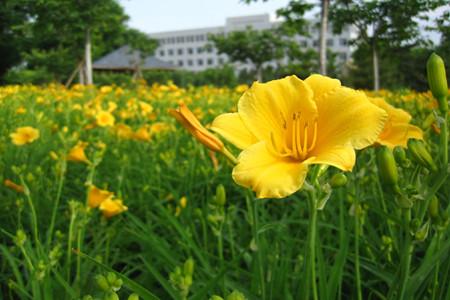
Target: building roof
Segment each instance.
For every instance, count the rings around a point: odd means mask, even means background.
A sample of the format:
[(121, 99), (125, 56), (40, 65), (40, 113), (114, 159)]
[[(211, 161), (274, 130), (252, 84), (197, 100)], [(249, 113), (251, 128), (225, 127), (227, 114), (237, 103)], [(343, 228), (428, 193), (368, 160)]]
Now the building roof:
[(156, 69), (173, 70), (178, 68), (171, 63), (159, 59), (154, 56), (141, 57), (141, 51), (137, 50), (132, 50), (129, 46), (125, 45), (112, 52), (93, 62), (93, 69), (116, 70), (136, 70), (136, 64), (139, 63), (139, 69), (142, 70)]

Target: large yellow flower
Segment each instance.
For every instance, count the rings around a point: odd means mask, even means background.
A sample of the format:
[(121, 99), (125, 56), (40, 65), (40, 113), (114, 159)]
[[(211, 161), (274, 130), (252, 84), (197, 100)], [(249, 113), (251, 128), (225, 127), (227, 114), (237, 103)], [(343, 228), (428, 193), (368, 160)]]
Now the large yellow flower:
[(103, 126), (101, 127), (108, 126), (113, 126), (115, 121), (115, 119), (113, 115), (108, 111), (105, 111), (101, 110), (96, 114), (97, 124), (99, 126)]
[(125, 210), (129, 210), (127, 206), (123, 205), (123, 201), (119, 199), (115, 199), (109, 198), (107, 199), (101, 203), (99, 207), (103, 214), (106, 218), (109, 218), (118, 214)]
[(313, 74), (304, 81), (292, 76), (262, 84), (256, 83), (239, 99), (238, 112), (221, 115), (214, 120), (211, 129), (242, 150), (232, 174), (236, 183), (245, 187), (252, 187), (259, 198), (282, 198), (295, 192), (301, 188), (306, 177), (309, 164), (326, 164), (334, 166), (344, 171), (351, 171), (355, 162), (355, 149), (361, 149), (373, 144), (381, 131), (387, 116), (385, 111), (370, 103), (364, 93), (342, 86), (339, 80)]
[(12, 143), (19, 146), (23, 145), (27, 143), (31, 143), (38, 138), (39, 138), (40, 134), (39, 130), (29, 126), (28, 126), (18, 128), (17, 129), (15, 133), (11, 133), (10, 136), (12, 139)]
[(84, 150), (88, 144), (87, 142), (78, 141), (77, 145), (70, 149), (70, 151), (66, 156), (66, 160), (70, 161), (79, 162), (89, 162), (89, 160), (87, 158)]
[(388, 113), (388, 117), (383, 129), (376, 141), (374, 146), (385, 145), (392, 151), (396, 145), (407, 149), (407, 143), (408, 139), (413, 138), (423, 140), (423, 132), (419, 127), (409, 124), (412, 118), (410, 114), (403, 110), (396, 108), (385, 101), (384, 98), (369, 98), (370, 101)]

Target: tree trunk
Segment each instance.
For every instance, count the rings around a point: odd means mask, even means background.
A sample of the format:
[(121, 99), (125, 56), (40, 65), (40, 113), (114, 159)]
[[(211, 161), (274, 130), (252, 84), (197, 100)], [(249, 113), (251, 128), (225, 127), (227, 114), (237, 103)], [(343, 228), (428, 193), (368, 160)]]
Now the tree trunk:
[(378, 55), (375, 43), (373, 43), (372, 46), (373, 65), (373, 81), (375, 93), (379, 91), (379, 72)]
[(91, 47), (90, 36), (90, 30), (88, 27), (85, 32), (85, 51), (86, 71), (86, 82), (89, 86), (89, 84), (93, 84), (92, 69)]
[(326, 55), (327, 49), (327, 33), (328, 15), (328, 11), (330, 3), (330, 0), (321, 0), (322, 9), (321, 14), (320, 34), (319, 51), (319, 73), (322, 75), (326, 76), (327, 70), (326, 71), (327, 59)]
[(257, 65), (256, 68), (256, 73), (257, 81), (261, 83), (262, 81), (262, 65)]

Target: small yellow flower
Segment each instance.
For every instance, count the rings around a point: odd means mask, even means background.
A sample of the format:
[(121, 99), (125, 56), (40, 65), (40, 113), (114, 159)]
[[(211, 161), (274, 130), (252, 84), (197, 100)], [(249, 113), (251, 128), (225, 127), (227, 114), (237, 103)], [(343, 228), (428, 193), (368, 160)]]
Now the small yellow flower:
[(94, 208), (100, 205), (105, 201), (114, 197), (114, 193), (109, 191), (100, 189), (93, 185), (91, 185), (88, 198), (88, 205), (90, 208)]
[(195, 138), (201, 143), (208, 148), (216, 152), (220, 152), (224, 149), (224, 145), (222, 141), (221, 141), (204, 127), (203, 126), (185, 104), (181, 104), (178, 110), (170, 109), (169, 113), (189, 131), (191, 135)]
[(84, 150), (85, 148), (88, 144), (87, 142), (78, 141), (78, 144), (71, 149), (69, 153), (70, 154), (67, 154), (66, 158), (68, 161), (81, 162), (89, 162), (85, 154)]
[(419, 127), (409, 124), (412, 118), (410, 114), (403, 110), (396, 108), (385, 101), (384, 98), (369, 98), (370, 102), (382, 109), (389, 115), (383, 128), (374, 145), (375, 146), (386, 145), (392, 152), (396, 145), (407, 149), (407, 141), (412, 138), (423, 140), (423, 135), (422, 131)]
[(20, 114), (24, 114), (26, 111), (26, 109), (22, 106), (20, 107), (16, 110), (16, 113)]
[(149, 130), (150, 126), (147, 124), (143, 126), (136, 131), (133, 136), (135, 137), (133, 138), (143, 141), (150, 141), (151, 139), (151, 135)]
[(59, 159), (57, 154), (53, 151), (49, 151), (51, 152), (49, 154), (52, 159), (57, 160)]
[(100, 92), (104, 94), (110, 93), (112, 91), (112, 87), (110, 86), (103, 86), (100, 88)]
[(39, 138), (40, 134), (39, 130), (29, 126), (25, 126), (27, 127), (23, 127), (17, 128), (17, 129), (15, 133), (11, 133), (10, 136), (12, 139), (12, 143), (18, 146), (23, 145), (27, 143), (31, 143), (37, 139)]
[(372, 145), (380, 134), (387, 117), (387, 113), (370, 102), (364, 93), (342, 86), (339, 80), (319, 75), (312, 75), (303, 81), (295, 76), (289, 76), (283, 79), (271, 81), (267, 83), (254, 83), (239, 100), (237, 113), (228, 113), (217, 117), (210, 128), (242, 150), (238, 158), (238, 163), (233, 170), (232, 176), (236, 183), (247, 188), (251, 187), (256, 193), (258, 198), (282, 198), (297, 192), (302, 186), (310, 165), (317, 164), (327, 164), (345, 171), (352, 170), (356, 157), (354, 149), (361, 149)]
[(97, 121), (96, 122), (98, 126), (103, 126), (101, 127), (108, 126), (113, 126), (115, 121), (115, 119), (113, 115), (110, 112), (101, 110), (103, 111), (98, 112), (96, 116)]
[(102, 210), (103, 215), (107, 218), (109, 218), (118, 214), (125, 210), (128, 210), (128, 207), (123, 205), (123, 201), (119, 199), (116, 199), (108, 198), (100, 204), (99, 209)]
[(38, 97), (36, 100), (37, 103), (43, 103), (44, 102), (44, 98), (42, 97)]
[(122, 123), (118, 123), (113, 127), (111, 127), (111, 130), (116, 132), (117, 136), (117, 138), (121, 139), (121, 138), (125, 139), (129, 139), (133, 136), (133, 132), (130, 126), (127, 125)]
[(9, 180), (5, 180), (4, 183), (5, 186), (19, 192), (24, 192), (24, 188), (22, 186), (18, 185), (13, 182)]

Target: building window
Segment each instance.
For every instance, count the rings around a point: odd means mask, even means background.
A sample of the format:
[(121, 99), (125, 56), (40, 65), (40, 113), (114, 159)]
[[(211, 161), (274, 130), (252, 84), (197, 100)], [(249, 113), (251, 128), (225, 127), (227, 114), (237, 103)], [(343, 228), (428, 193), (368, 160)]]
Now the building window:
[(202, 66), (203, 66), (203, 59), (198, 59), (197, 61), (197, 65)]
[(207, 65), (213, 65), (214, 61), (213, 62), (213, 58), (208, 58), (207, 61)]
[(224, 59), (221, 57), (218, 58), (218, 63), (221, 64), (225, 63), (224, 62)]
[(184, 54), (183, 53), (183, 49), (181, 48), (180, 48), (177, 50), (177, 54), (180, 55)]
[(174, 52), (173, 49), (169, 49), (168, 51), (168, 55), (171, 56), (173, 56)]
[(208, 53), (212, 53), (213, 51), (213, 47), (211, 46), (212, 47), (208, 47), (207, 50)]
[(204, 50), (203, 47), (198, 47), (197, 50), (198, 55), (199, 54), (203, 53)]
[(187, 49), (188, 53), (189, 54), (193, 54), (194, 53), (193, 48), (189, 48)]
[(340, 53), (339, 56), (340, 59), (344, 61), (347, 60), (347, 53)]
[(334, 42), (333, 44), (333, 39), (327, 39), (327, 46), (333, 46)]
[(178, 66), (182, 67), (183, 65), (183, 61), (181, 60), (178, 61)]
[(184, 37), (177, 37), (177, 43), (184, 43)]
[(204, 35), (196, 35), (196, 41), (204, 41), (205, 38)]
[(343, 38), (342, 37), (339, 41), (339, 44), (342, 46), (347, 46), (348, 44), (348, 43), (347, 39)]
[(193, 61), (189, 59), (188, 61), (187, 59), (187, 64), (188, 66), (192, 66), (193, 65)]
[(301, 47), (307, 47), (307, 40), (303, 40), (299, 41), (300, 48)]
[(164, 56), (165, 54), (164, 50), (160, 50), (159, 53), (160, 56)]
[(317, 47), (318, 45), (318, 40), (316, 39), (314, 40), (313, 41), (313, 47)]

